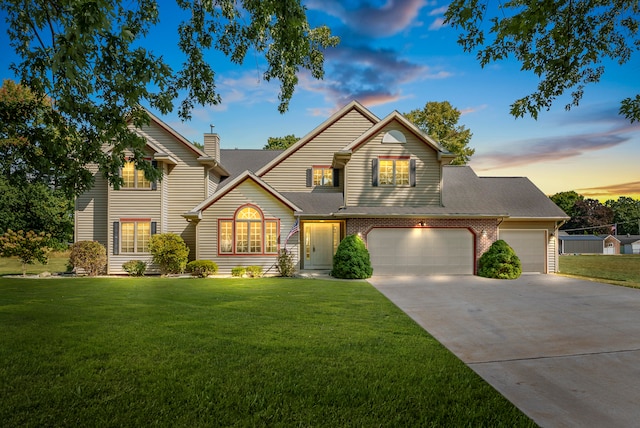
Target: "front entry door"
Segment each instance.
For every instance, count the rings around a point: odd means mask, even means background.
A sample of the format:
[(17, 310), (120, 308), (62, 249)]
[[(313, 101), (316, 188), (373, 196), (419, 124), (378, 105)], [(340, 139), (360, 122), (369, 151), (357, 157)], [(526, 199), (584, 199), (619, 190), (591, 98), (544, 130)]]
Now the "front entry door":
[(304, 269), (331, 269), (333, 260), (334, 249), (339, 241), (339, 234), (340, 226), (336, 223), (305, 223), (304, 227), (305, 233), (304, 251), (305, 257)]

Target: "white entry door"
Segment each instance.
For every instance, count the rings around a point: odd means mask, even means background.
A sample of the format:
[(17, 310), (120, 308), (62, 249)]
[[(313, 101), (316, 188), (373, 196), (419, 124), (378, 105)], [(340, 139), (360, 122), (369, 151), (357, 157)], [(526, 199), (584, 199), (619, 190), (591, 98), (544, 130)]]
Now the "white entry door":
[(305, 235), (304, 242), (304, 269), (332, 269), (334, 251), (339, 241), (340, 224), (335, 223), (304, 223), (304, 230)]

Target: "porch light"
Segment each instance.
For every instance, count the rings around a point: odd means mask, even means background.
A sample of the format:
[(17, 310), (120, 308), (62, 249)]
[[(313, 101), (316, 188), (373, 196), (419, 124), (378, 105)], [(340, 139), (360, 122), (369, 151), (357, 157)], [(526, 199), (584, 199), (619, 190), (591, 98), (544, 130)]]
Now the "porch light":
[(487, 233), (485, 229), (484, 228), (481, 232), (481, 234), (482, 238), (486, 238), (487, 237)]

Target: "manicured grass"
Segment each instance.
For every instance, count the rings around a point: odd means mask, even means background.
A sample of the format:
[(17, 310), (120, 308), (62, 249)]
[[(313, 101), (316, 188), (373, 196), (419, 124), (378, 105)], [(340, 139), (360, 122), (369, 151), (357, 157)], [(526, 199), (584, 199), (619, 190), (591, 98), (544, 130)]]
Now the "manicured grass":
[(596, 280), (614, 284), (640, 288), (640, 255), (630, 255), (564, 255), (560, 257), (559, 267), (562, 274), (592, 278)]
[[(50, 254), (48, 263), (44, 265), (38, 262), (27, 266), (27, 274), (32, 275), (39, 274), (43, 272), (58, 273), (65, 272), (67, 269), (66, 265), (67, 265), (69, 258), (69, 251), (64, 252), (55, 252)], [(19, 259), (14, 257), (8, 258), (0, 257), (0, 275), (22, 275), (22, 265)]]
[(233, 279), (118, 278), (22, 279), (1, 278), (0, 283), (0, 416), (4, 426), (401, 426), (535, 426), (531, 421), (366, 282), (268, 278), (255, 280)]

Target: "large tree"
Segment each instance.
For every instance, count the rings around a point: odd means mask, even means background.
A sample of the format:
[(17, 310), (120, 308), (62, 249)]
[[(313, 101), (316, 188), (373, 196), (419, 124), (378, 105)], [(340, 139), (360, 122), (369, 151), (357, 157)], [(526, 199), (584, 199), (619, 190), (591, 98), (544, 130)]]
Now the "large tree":
[(612, 233), (612, 226), (614, 218), (614, 213), (612, 209), (603, 205), (602, 203), (594, 199), (584, 199), (576, 201), (574, 205), (574, 213), (570, 219), (563, 228), (573, 233), (600, 234), (607, 234)]
[(462, 125), (457, 125), (462, 112), (455, 108), (447, 101), (439, 102), (431, 101), (426, 103), (422, 109), (415, 109), (403, 115), (407, 118), (426, 134), (433, 138), (447, 150), (457, 156), (451, 164), (456, 165), (465, 165), (469, 160), (471, 156), (475, 153), (475, 149), (469, 148), (468, 145), (473, 135), (469, 129)]
[(57, 155), (64, 154), (77, 168), (75, 179), (64, 184), (73, 193), (81, 192), (91, 185), (91, 176), (84, 167), (96, 162), (109, 181), (117, 187), (121, 181), (118, 172), (124, 161), (125, 149), (131, 150), (137, 167), (143, 169), (149, 179), (158, 179), (160, 172), (144, 161), (144, 140), (127, 128), (129, 124), (140, 126), (148, 122), (148, 116), (141, 105), (156, 109), (165, 115), (179, 102), (179, 116), (187, 120), (194, 105), (219, 104), (221, 100), (215, 85), (215, 73), (205, 56), (210, 49), (220, 50), (235, 63), (242, 63), (247, 53), (264, 55), (266, 66), (262, 76), (266, 80), (280, 80), (279, 111), (285, 112), (302, 68), (307, 69), (315, 79), (323, 76), (323, 49), (338, 43), (326, 27), (310, 28), (300, 0), (257, 1), (218, 0), (213, 2), (194, 0), (175, 0), (182, 12), (170, 17), (181, 19), (175, 42), (185, 59), (179, 68), (166, 61), (165, 53), (145, 49), (145, 39), (153, 27), (159, 25), (159, 7), (167, 7), (167, 3), (152, 0), (122, 1), (63, 0), (48, 2), (33, 0), (9, 0), (0, 3), (0, 9), (6, 13), (10, 43), (18, 58), (10, 67), (22, 84), (30, 88), (38, 98), (49, 97), (55, 101), (56, 115), (44, 117), (44, 125), (55, 128), (60, 137), (49, 143), (49, 151)]
[(583, 196), (574, 191), (565, 191), (554, 194), (549, 198), (571, 218), (574, 214), (574, 207), (577, 201), (585, 199)]
[(269, 150), (284, 150), (291, 146), (299, 140), (299, 138), (292, 134), (290, 134), (283, 137), (269, 137), (267, 144), (262, 149)]
[(621, 197), (616, 200), (609, 200), (605, 202), (605, 206), (612, 209), (614, 213), (614, 221), (616, 224), (618, 234), (640, 234), (640, 201), (629, 197)]
[[(453, 0), (449, 5), (445, 22), (462, 31), (458, 41), (465, 51), (471, 52), (477, 50), (477, 58), (482, 66), (511, 57), (519, 61), (523, 71), (532, 71), (540, 80), (536, 91), (515, 101), (511, 106), (511, 114), (519, 118), (527, 114), (536, 118), (541, 109), (549, 109), (556, 98), (571, 90), (571, 101), (565, 105), (566, 109), (577, 106), (582, 97), (585, 85), (598, 82), (605, 71), (604, 62), (612, 60), (624, 65), (640, 48), (640, 3), (636, 0), (564, 0), (544, 1), (512, 0), (501, 3), (496, 7), (489, 7), (490, 2), (478, 0)], [(640, 94), (635, 94), (621, 101), (620, 113), (632, 122), (640, 119)]]

